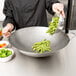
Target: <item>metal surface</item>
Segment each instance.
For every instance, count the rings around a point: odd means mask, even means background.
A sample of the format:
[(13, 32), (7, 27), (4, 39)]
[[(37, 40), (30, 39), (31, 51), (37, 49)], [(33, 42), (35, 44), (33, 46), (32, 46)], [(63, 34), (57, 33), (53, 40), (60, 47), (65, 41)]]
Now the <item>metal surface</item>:
[[(36, 57), (43, 57), (48, 56), (54, 53), (55, 52), (59, 51), (60, 50), (65, 47), (68, 43), (69, 41), (69, 37), (63, 32), (59, 30), (53, 35), (50, 35), (46, 33), (46, 32), (48, 28), (46, 27), (27, 27), (29, 28), (24, 28), (19, 30), (14, 33), (13, 33), (9, 39), (10, 43), (15, 47), (19, 49), (20, 52), (26, 55)], [(32, 45), (36, 42), (38, 42), (44, 39), (46, 39), (51, 41), (51, 45), (52, 51), (50, 52), (46, 52), (42, 54), (36, 53), (35, 54), (32, 50)]]

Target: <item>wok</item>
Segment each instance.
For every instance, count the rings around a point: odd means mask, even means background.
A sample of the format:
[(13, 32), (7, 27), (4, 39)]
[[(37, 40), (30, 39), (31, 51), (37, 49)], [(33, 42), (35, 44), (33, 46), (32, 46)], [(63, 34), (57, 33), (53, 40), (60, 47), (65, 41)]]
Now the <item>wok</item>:
[[(50, 35), (47, 33), (46, 32), (48, 28), (49, 27), (42, 27), (36, 26), (38, 27), (29, 27), (20, 29), (15, 32), (9, 37), (9, 41), (13, 46), (17, 48), (19, 52), (24, 53), (22, 54), (34, 57), (43, 57), (51, 55), (56, 52), (62, 49), (68, 44), (70, 39), (69, 39), (68, 35), (61, 31), (62, 30), (57, 30), (55, 34), (54, 35)], [(51, 45), (52, 51), (50, 52), (46, 52), (41, 54), (37, 53), (34, 53), (32, 50), (32, 45), (36, 42), (38, 42), (44, 39), (46, 39), (51, 41)]]

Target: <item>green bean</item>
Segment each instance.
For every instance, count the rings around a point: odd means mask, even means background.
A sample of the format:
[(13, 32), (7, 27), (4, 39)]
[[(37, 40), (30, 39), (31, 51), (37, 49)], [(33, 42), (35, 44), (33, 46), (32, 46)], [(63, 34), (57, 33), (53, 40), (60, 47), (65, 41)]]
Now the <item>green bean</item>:
[(12, 51), (11, 51), (6, 48), (2, 48), (1, 50), (0, 48), (0, 58), (4, 58), (10, 56), (12, 53)]
[(45, 39), (39, 42), (34, 43), (32, 47), (33, 51), (35, 51), (37, 53), (43, 53), (47, 51), (51, 51), (50, 45), (50, 41)]
[(60, 17), (53, 17), (51, 22), (49, 22), (49, 27), (47, 31), (45, 32), (50, 34), (53, 35), (54, 34), (58, 26), (59, 18)]

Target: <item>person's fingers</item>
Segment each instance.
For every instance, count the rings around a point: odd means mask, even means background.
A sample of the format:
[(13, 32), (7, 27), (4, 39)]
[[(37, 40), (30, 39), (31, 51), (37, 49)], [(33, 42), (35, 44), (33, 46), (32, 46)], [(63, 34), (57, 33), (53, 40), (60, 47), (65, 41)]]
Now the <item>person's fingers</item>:
[(5, 33), (9, 31), (7, 30), (9, 29), (5, 28), (2, 30), (2, 33)]
[(10, 36), (10, 33), (8, 28), (6, 27), (4, 28), (3, 28), (2, 32), (3, 36), (7, 37)]
[(58, 14), (60, 13), (59, 9), (56, 8), (58, 7), (53, 7), (53, 11)]
[(3, 36), (8, 37), (12, 34), (9, 32), (6, 33), (4, 33)]
[(62, 15), (63, 18), (65, 18), (65, 15), (64, 10), (61, 10), (57, 8), (55, 8), (55, 12), (61, 15)]
[(61, 14), (65, 19), (64, 7), (64, 5), (60, 3), (56, 3), (54, 4), (53, 5), (53, 11), (56, 13)]
[(58, 14), (61, 14), (63, 18), (65, 18), (65, 14), (63, 9), (58, 9), (56, 10), (60, 13)]
[(9, 32), (11, 32), (9, 28), (9, 26), (8, 28), (7, 26), (3, 28), (2, 33), (4, 35), (8, 33)]
[(61, 13), (61, 14), (65, 19), (65, 14), (63, 10)]

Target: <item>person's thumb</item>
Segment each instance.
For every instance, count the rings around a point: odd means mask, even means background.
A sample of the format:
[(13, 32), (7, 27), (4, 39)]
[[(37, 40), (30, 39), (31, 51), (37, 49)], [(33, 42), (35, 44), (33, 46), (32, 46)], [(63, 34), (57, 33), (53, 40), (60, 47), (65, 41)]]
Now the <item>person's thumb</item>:
[(65, 14), (63, 10), (60, 14), (61, 14), (63, 18), (65, 18)]

